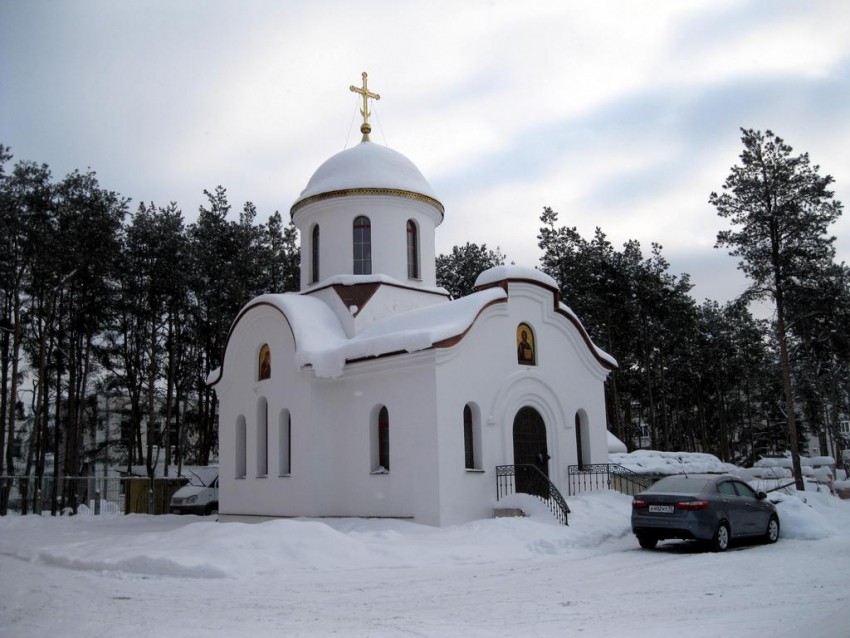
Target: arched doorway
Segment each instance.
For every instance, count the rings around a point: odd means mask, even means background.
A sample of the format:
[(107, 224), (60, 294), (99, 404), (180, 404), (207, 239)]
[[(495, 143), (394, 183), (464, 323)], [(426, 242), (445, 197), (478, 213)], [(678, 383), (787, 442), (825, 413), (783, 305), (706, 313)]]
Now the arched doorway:
[(533, 477), (536, 473), (527, 469), (523, 470), (521, 466), (528, 465), (533, 465), (548, 478), (549, 455), (547, 446), (546, 427), (542, 417), (534, 408), (526, 406), (520, 409), (514, 418), (513, 431), (514, 463), (516, 467), (516, 490), (520, 492), (534, 494), (541, 492), (542, 488), (539, 481), (534, 481)]

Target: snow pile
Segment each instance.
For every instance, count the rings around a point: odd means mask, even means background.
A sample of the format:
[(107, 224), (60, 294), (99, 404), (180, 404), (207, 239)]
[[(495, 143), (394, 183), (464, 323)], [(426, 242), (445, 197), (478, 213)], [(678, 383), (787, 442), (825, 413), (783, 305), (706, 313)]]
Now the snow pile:
[(736, 473), (738, 469), (735, 465), (720, 461), (716, 456), (706, 453), (664, 452), (652, 450), (637, 450), (630, 453), (622, 454), (609, 454), (610, 462), (620, 465), (636, 473), (664, 475), (677, 474), (719, 473)]
[(607, 441), (608, 451), (610, 455), (612, 453), (617, 454), (626, 454), (628, 451), (626, 445), (621, 441), (611, 432), (607, 430)]
[(790, 479), (793, 475), (790, 469), (781, 467), (771, 466), (769, 467), (760, 466), (749, 468), (738, 468), (736, 475), (745, 480), (751, 480), (762, 479), (766, 480), (773, 479)]
[[(114, 516), (121, 513), (118, 504), (107, 500), (101, 499), (100, 502), (100, 511), (99, 515), (110, 516)], [(93, 499), (88, 501), (88, 503), (79, 505), (77, 514), (85, 516), (95, 515), (97, 502)]]
[(794, 491), (790, 494), (780, 492), (769, 494), (770, 500), (776, 504), (780, 520), (782, 539), (817, 540), (833, 536), (850, 535), (850, 504), (826, 493), (812, 492), (799, 493)]
[[(53, 517), (45, 516), (7, 517), (0, 519), (0, 554), (76, 570), (185, 578), (224, 578), (249, 579), (264, 575), (406, 568), (427, 568), (449, 565), (476, 565), (564, 556), (578, 552), (607, 553), (614, 548), (633, 549), (630, 528), (631, 498), (615, 492), (603, 492), (570, 498), (570, 526), (557, 525), (541, 500), (524, 495), (502, 499), (497, 506), (522, 508), (530, 517), (487, 519), (442, 529), (399, 520), (379, 519), (283, 519), (257, 523), (222, 522), (190, 516)], [(779, 509), (782, 539), (814, 540), (850, 534), (850, 504), (828, 495), (808, 492), (803, 495), (771, 493)]]
[(494, 508), (513, 509), (521, 510), (524, 516), (528, 517), (541, 522), (554, 523), (558, 522), (547, 504), (541, 499), (528, 494), (518, 493), (514, 493), (505, 496), (493, 503)]
[(401, 520), (377, 519), (276, 520), (259, 523), (221, 523), (193, 516), (0, 516), (0, 634), (23, 638), (49, 636), (114, 636), (118, 627), (127, 638), (217, 636), (496, 636), (516, 634), (546, 637), (622, 635), (636, 638), (681, 635), (684, 626), (688, 636), (837, 636), (850, 620), (842, 564), (850, 539), (850, 503), (822, 493), (776, 494), (781, 526), (780, 542), (767, 546), (747, 542), (742, 550), (716, 556), (689, 542), (663, 542), (658, 551), (642, 551), (630, 531), (631, 498), (612, 492), (600, 492), (570, 499), (570, 527), (553, 524), (542, 503), (517, 502), (532, 513), (528, 518), (489, 519), (441, 529)]
[[(740, 471), (739, 475), (748, 479), (793, 479), (793, 463), (790, 451), (783, 456), (762, 458), (755, 462), (752, 468)], [(831, 485), (840, 471), (834, 469), (836, 463), (834, 458), (829, 456), (820, 456), (810, 457), (800, 456), (801, 473), (804, 478), (812, 480), (822, 485)]]
[(834, 458), (830, 456), (816, 456), (812, 457), (801, 457), (801, 465), (810, 465), (815, 467), (822, 466), (835, 466), (836, 462)]
[[(792, 468), (793, 464), (791, 454), (792, 453), (788, 452), (784, 456), (778, 457), (765, 457), (760, 459), (754, 463), (754, 467), (767, 468), (779, 467), (782, 468)], [(829, 456), (820, 456), (808, 457), (800, 455), (800, 465), (804, 468), (834, 467), (836, 463), (834, 458)]]
[(511, 560), (524, 561), (546, 556), (570, 554), (578, 549), (604, 549), (606, 541), (630, 536), (630, 498), (613, 491), (571, 499), (570, 527), (556, 524), (543, 502), (527, 495), (520, 505), (529, 509), (534, 501), (539, 507), (530, 518), (487, 519), (442, 529), (399, 520), (381, 519), (283, 519), (257, 523), (222, 522), (190, 516), (54, 517), (25, 516), (0, 518), (0, 553), (77, 570), (198, 578), (252, 578), (260, 575), (299, 572), (328, 572), (344, 569), (390, 569), (458, 564), (477, 565)]

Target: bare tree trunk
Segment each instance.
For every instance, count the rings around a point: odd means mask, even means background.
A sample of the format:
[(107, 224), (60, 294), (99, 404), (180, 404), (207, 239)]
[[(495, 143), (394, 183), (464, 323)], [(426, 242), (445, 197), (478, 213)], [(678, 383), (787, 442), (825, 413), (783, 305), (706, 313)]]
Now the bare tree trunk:
[(666, 398), (666, 381), (664, 372), (665, 362), (663, 350), (659, 349), (659, 392), (661, 415), (660, 419), (661, 427), (661, 449), (665, 450), (669, 450), (669, 435), (668, 408)]
[(166, 343), (168, 355), (168, 359), (166, 375), (165, 418), (165, 430), (164, 434), (165, 456), (164, 475), (167, 479), (169, 475), (169, 467), (172, 461), (171, 449), (172, 445), (171, 434), (172, 408), (172, 397), (174, 389), (174, 366), (175, 362), (174, 351), (175, 346), (174, 341), (174, 328), (173, 313), (169, 312), (168, 318), (167, 337)]
[[(56, 375), (56, 389), (54, 411), (55, 415), (54, 419), (53, 462), (54, 469), (52, 486), (51, 491), (51, 514), (56, 515), (57, 509), (59, 472), (61, 420), (61, 387), (62, 371), (61, 366), (57, 366)], [(45, 402), (45, 425), (47, 422), (47, 405)], [(62, 343), (60, 338), (59, 344), (57, 349), (60, 353)], [(67, 428), (64, 436), (67, 438)], [(64, 494), (62, 506), (64, 507)]]
[(154, 438), (156, 433), (157, 425), (155, 410), (156, 357), (156, 320), (152, 319), (151, 323), (148, 377), (147, 416), (147, 457), (146, 462), (149, 478), (153, 479), (155, 471), (156, 461), (153, 457)]
[(715, 390), (718, 398), (719, 410), (719, 455), (722, 461), (729, 462), (729, 444), (728, 421), (728, 412), (726, 395), (718, 374), (715, 378)]
[(804, 491), (804, 484), (801, 467), (795, 416), (795, 409), (792, 389), (790, 364), (787, 346), (787, 340), (784, 315), (784, 307), (780, 300), (782, 294), (777, 294), (777, 336), (779, 340), (784, 389), (786, 402), (788, 442), (791, 453), (796, 489)]
[[(9, 331), (0, 325), (2, 344), (0, 356), (0, 366), (2, 370), (0, 377), (0, 476), (5, 476), (5, 467), (9, 467), (11, 475), (12, 462), (11, 453), (7, 463), (7, 450), (11, 451), (12, 436), (7, 445), (7, 425), (9, 433), (13, 431), (14, 427), (14, 416), (16, 397), (16, 389), (14, 382), (12, 388), (9, 387), (9, 362), (10, 335)], [(0, 490), (0, 515), (6, 514), (5, 496), (6, 490)]]
[(650, 427), (650, 449), (659, 449), (657, 446), (658, 443), (656, 435), (657, 415), (653, 389), (651, 369), (650, 368), (649, 357), (644, 346), (644, 369), (646, 377), (647, 396), (649, 401), (650, 417), (649, 421)]
[[(15, 411), (17, 400), (17, 392), (19, 384), (19, 363), (22, 337), (20, 315), (20, 297), (15, 293), (12, 316), (14, 323), (12, 330), (10, 386), (7, 407), (8, 413), (3, 412), (3, 416), (8, 416), (4, 450), (2, 441), (0, 444), (0, 475), (4, 474), (4, 460), (10, 474), (12, 473), (14, 459), (13, 454), (15, 423)], [(5, 360), (8, 354), (5, 350), (8, 346), (8, 334), (4, 337), (4, 376), (7, 370)], [(6, 388), (6, 379), (4, 378), (2, 387)], [(0, 433), (0, 439), (2, 439), (2, 433)], [(1, 511), (5, 513), (5, 508)]]

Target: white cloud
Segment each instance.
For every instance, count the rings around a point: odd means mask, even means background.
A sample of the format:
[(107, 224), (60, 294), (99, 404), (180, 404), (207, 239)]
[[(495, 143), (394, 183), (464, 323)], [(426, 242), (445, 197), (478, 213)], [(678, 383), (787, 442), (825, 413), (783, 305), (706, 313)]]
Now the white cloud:
[[(519, 263), (536, 264), (538, 216), (545, 204), (561, 212), (561, 221), (588, 233), (600, 224), (615, 243), (630, 238), (664, 243), (666, 252), (711, 252), (719, 220), (705, 202), (710, 191), (719, 187), (740, 152), (736, 125), (772, 128), (835, 176), (838, 199), (850, 200), (850, 150), (842, 142), (850, 133), (850, 120), (840, 104), (846, 98), (850, 55), (850, 4), (837, 2), (805, 3), (722, 1), (519, 2), (491, 0), (402, 3), (374, 0), (359, 2), (275, 2), (254, 0), (244, 3), (186, 1), (144, 4), (79, 2), (73, 4), (12, 3), (0, 15), (0, 42), (9, 64), (0, 66), (0, 111), (5, 139), (18, 157), (48, 162), (58, 174), (91, 165), (106, 187), (137, 199), (163, 204), (176, 199), (191, 222), (206, 187), (227, 186), (235, 210), (249, 199), (258, 204), (261, 218), (276, 209), (286, 212), (321, 161), (359, 140), (357, 98), (347, 90), (368, 70), (371, 88), (383, 96), (373, 107), (373, 138), (408, 155), (437, 189), (445, 187), (446, 220), (438, 232), (438, 251), (469, 240), (500, 248)], [(770, 99), (737, 88), (761, 83), (774, 88)], [(842, 247), (850, 221), (837, 225), (841, 258), (850, 260), (850, 247)]]

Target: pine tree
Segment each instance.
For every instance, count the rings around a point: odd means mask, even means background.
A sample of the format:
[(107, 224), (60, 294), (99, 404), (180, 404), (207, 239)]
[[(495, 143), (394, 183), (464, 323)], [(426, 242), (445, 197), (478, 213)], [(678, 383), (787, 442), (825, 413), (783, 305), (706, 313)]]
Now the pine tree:
[(741, 164), (733, 167), (723, 186), (722, 195), (712, 191), (709, 200), (720, 216), (730, 221), (732, 228), (718, 232), (716, 247), (728, 247), (731, 255), (739, 258), (739, 267), (751, 281), (745, 296), (749, 299), (771, 298), (776, 314), (776, 338), (780, 352), (786, 407), (789, 446), (791, 450), (797, 488), (803, 489), (790, 358), (788, 349), (787, 298), (791, 287), (814, 279), (819, 271), (834, 258), (834, 237), (827, 235), (829, 227), (840, 215), (842, 205), (834, 199), (829, 187), (833, 180), (831, 176), (820, 177), (818, 166), (811, 166), (808, 154), (792, 155), (793, 149), (769, 130), (764, 133), (750, 129), (742, 129), (744, 149), (740, 156)]
[(505, 256), (497, 248), (495, 251), (487, 249), (486, 243), (480, 245), (467, 242), (463, 247), (454, 246), (450, 255), (439, 255), (436, 260), (437, 278), (437, 284), (447, 290), (454, 299), (468, 295), (474, 291), (474, 283), (480, 273), (490, 268), (504, 264)]

